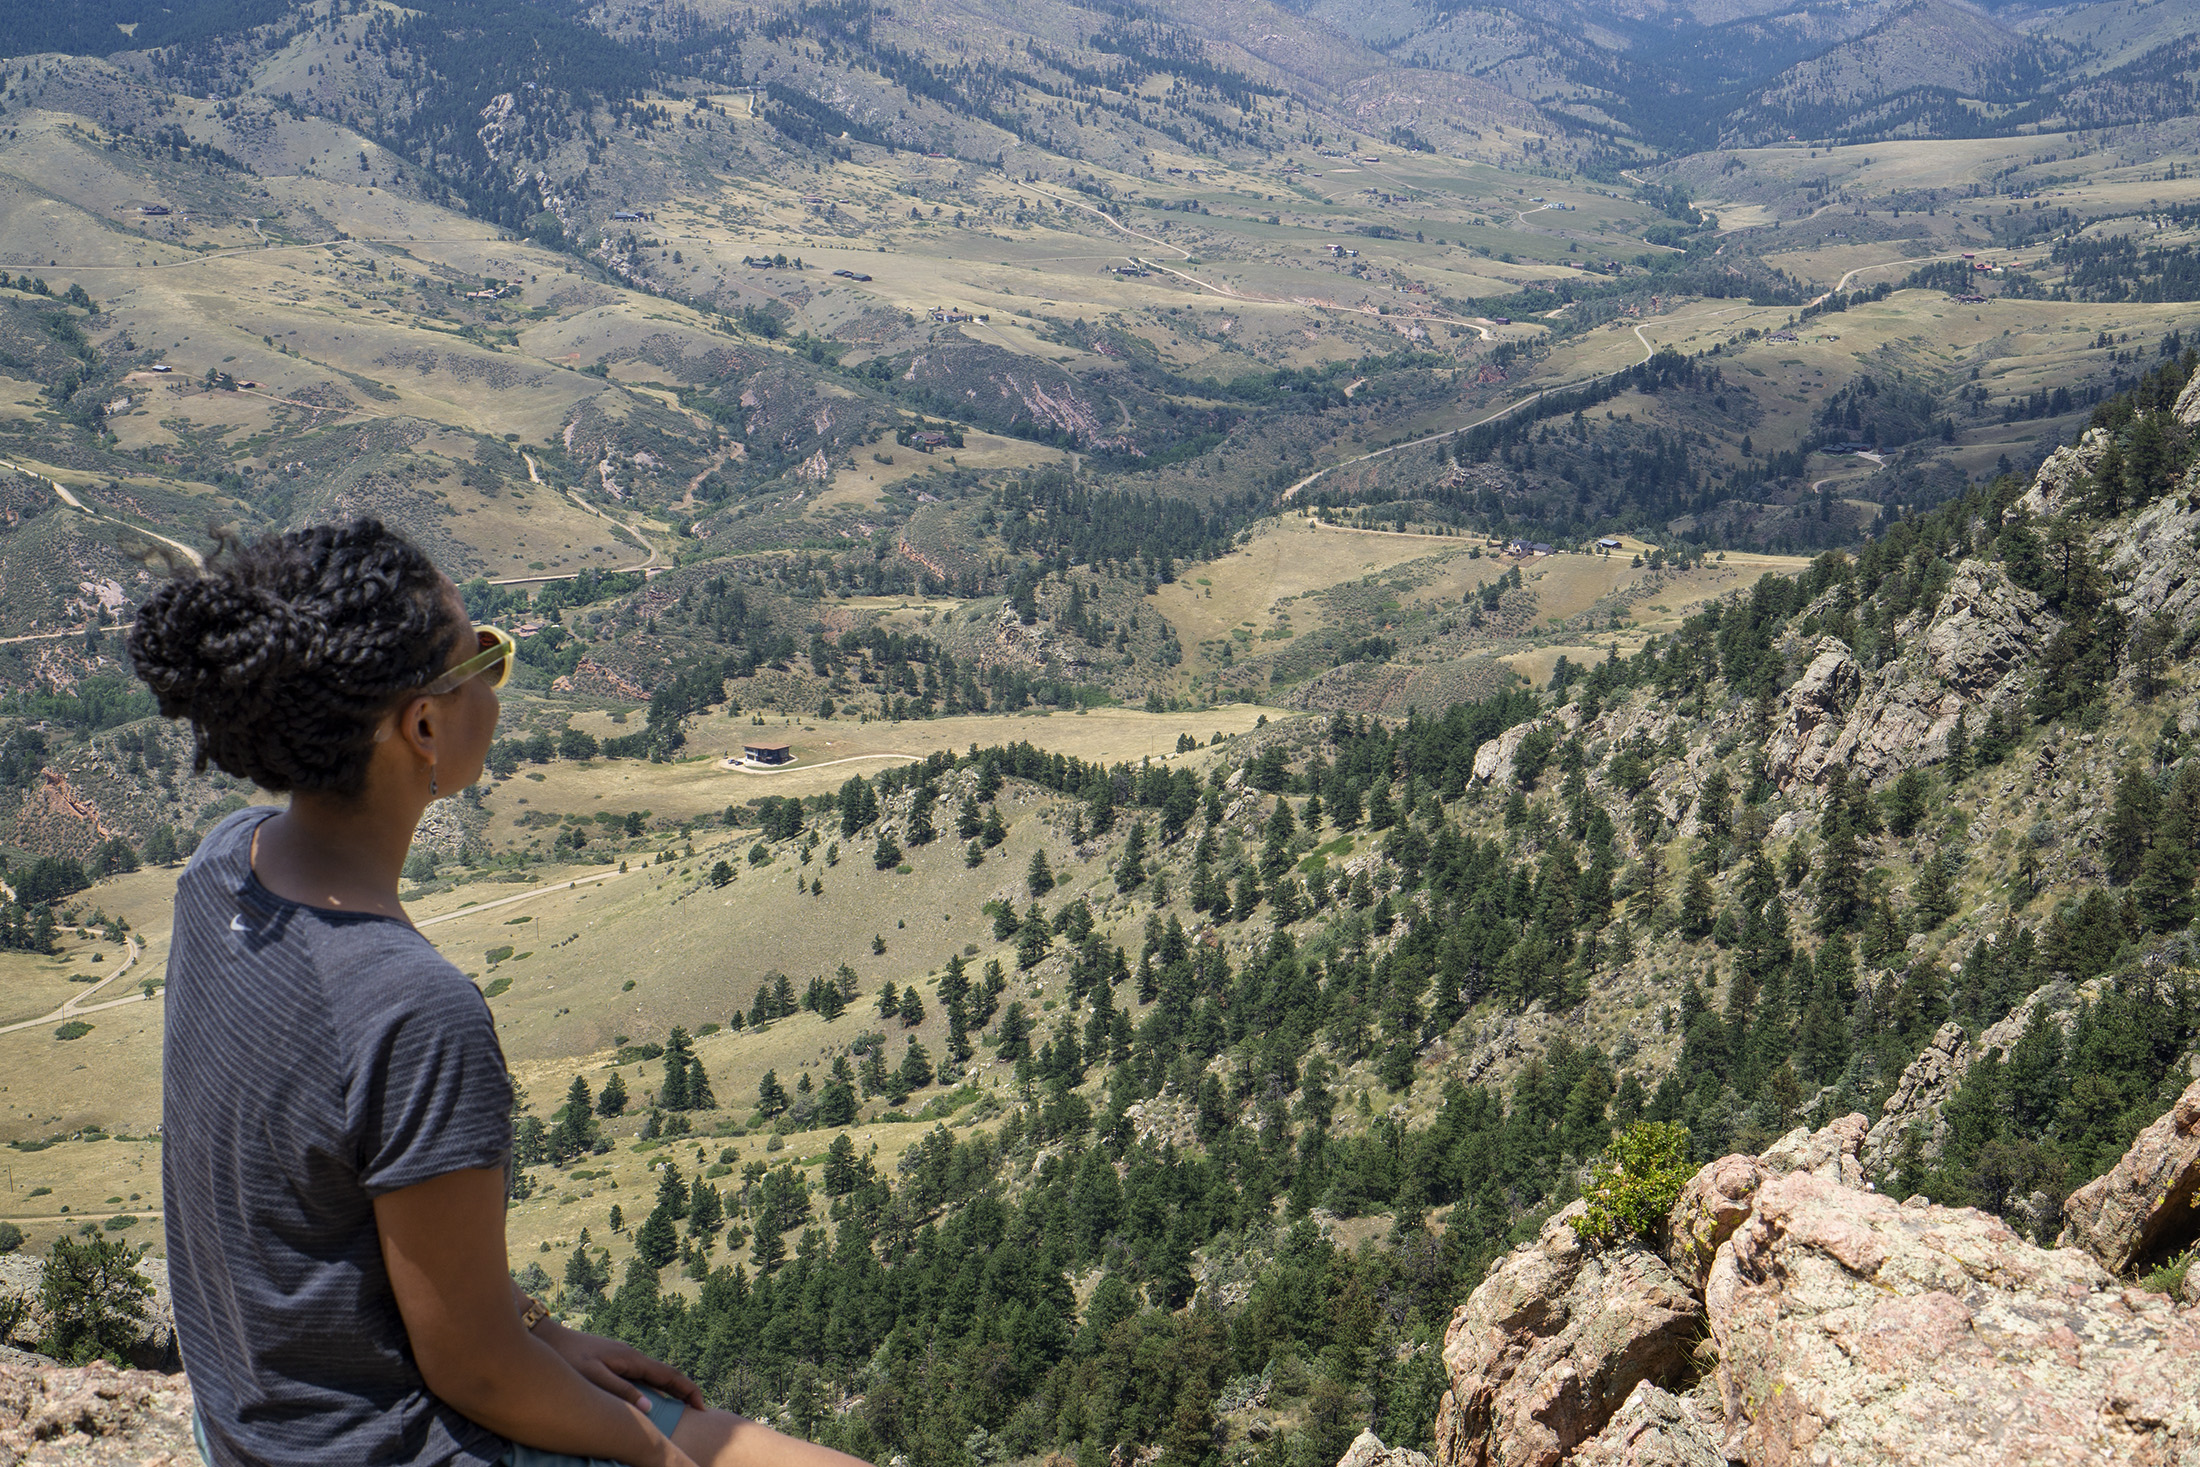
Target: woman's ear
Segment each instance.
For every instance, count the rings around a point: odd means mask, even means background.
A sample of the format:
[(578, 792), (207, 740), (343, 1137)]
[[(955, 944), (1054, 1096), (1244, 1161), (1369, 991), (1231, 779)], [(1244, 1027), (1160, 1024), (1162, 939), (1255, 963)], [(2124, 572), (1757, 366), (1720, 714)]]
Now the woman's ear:
[(435, 698), (422, 695), (408, 700), (398, 711), (396, 725), (397, 735), (421, 761), (433, 765), (439, 757), (441, 722)]

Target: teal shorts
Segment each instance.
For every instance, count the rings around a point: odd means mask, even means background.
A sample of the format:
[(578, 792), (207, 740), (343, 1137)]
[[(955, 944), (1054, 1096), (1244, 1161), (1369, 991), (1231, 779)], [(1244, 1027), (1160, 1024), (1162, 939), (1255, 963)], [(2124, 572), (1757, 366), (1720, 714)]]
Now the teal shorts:
[[(511, 1442), (499, 1461), (502, 1467), (619, 1467), (602, 1459), (584, 1459), (573, 1455), (551, 1452)], [(664, 1437), (670, 1438), (686, 1409), (681, 1401), (638, 1387), (647, 1402), (649, 1419)], [(201, 1461), (211, 1467), (212, 1460), (203, 1427), (194, 1411), (193, 1433)]]
[[(618, 1467), (601, 1459), (585, 1459), (572, 1455), (552, 1452), (513, 1443), (499, 1460), (503, 1467)], [(638, 1387), (648, 1403), (648, 1417), (660, 1433), (669, 1439), (686, 1409), (681, 1401)]]

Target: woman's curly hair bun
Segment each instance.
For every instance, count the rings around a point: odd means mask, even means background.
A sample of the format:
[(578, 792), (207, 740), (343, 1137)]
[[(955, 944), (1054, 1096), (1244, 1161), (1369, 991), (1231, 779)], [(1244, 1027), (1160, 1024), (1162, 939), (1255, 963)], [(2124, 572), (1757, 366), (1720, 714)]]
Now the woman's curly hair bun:
[(226, 542), (201, 573), (184, 567), (145, 602), (127, 641), (136, 672), (155, 693), (162, 715), (191, 721), (199, 770), (209, 762), (272, 791), (311, 790), (353, 796), (362, 789), (375, 726), (398, 697), (429, 682), (445, 663), (460, 619), (443, 592), (443, 576), (422, 551), (372, 518), (344, 525), (312, 527), (243, 544)]

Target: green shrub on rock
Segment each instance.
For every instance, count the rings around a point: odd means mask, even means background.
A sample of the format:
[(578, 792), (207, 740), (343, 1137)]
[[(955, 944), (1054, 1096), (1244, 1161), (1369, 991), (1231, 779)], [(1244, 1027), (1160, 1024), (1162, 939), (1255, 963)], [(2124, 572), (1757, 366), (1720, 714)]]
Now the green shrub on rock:
[(1571, 1224), (1584, 1242), (1607, 1243), (1629, 1237), (1653, 1243), (1662, 1238), (1672, 1206), (1695, 1170), (1689, 1159), (1688, 1128), (1677, 1123), (1638, 1121), (1614, 1137), (1585, 1194), (1588, 1209)]

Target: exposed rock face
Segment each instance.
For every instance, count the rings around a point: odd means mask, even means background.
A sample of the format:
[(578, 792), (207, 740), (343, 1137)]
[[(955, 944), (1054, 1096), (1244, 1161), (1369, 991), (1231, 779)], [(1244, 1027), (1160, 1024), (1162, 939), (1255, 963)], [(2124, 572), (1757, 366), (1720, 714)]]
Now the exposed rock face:
[(2110, 435), (2103, 429), (2088, 429), (2076, 444), (2057, 449), (2042, 463), (2030, 488), (2005, 514), (2005, 520), (2015, 518), (2020, 511), (2042, 518), (2060, 514), (2089, 490), (2092, 477), (2110, 442)]
[(1863, 1151), (1863, 1163), (1873, 1171), (1885, 1171), (1902, 1147), (1912, 1125), (1924, 1128), (1923, 1151), (1928, 1158), (1937, 1157), (1946, 1139), (1945, 1104), (1959, 1086), (1973, 1058), (1965, 1032), (1959, 1024), (1945, 1023), (1905, 1070), (1866, 1139)]
[(1638, 1245), (1597, 1249), (1579, 1241), (1570, 1222), (1586, 1208), (1577, 1202), (1549, 1220), (1537, 1240), (1501, 1259), (1455, 1315), (1447, 1332), (1443, 1356), (1451, 1386), (1439, 1409), (1436, 1430), (1439, 1463), (1458, 1467), (1551, 1467), (1601, 1430), (1639, 1382), (1671, 1384), (1685, 1371), (1702, 1322), (1701, 1305), (1660, 1256)]
[(1644, 1382), (1637, 1386), (1600, 1434), (1583, 1445), (1570, 1460), (1581, 1467), (1727, 1467), (1719, 1418), (1700, 1403)]
[(1480, 784), (1510, 785), (1513, 781), (1515, 756), (1521, 744), (1539, 725), (1539, 720), (1531, 720), (1506, 730), (1497, 737), (1478, 746), (1473, 761), (1473, 777)]
[(2065, 1204), (2067, 1225), (2059, 1243), (2083, 1248), (2116, 1273), (2157, 1263), (2191, 1243), (2200, 1231), (2200, 1082), (2185, 1091), (2170, 1111), (2142, 1132), (2115, 1168), (2076, 1191)]
[(1752, 1215), (1721, 1250), (1705, 1289), (1730, 1457), (1749, 1463), (2189, 1461), (2200, 1445), (2200, 1322), (2165, 1296), (2118, 1288), (2093, 1259), (2074, 1250), (2040, 1250), (1990, 1215), (1859, 1193), (1816, 1176), (1773, 1179), (1758, 1191)]
[(2101, 560), (2113, 581), (2124, 589), (2115, 603), (2137, 625), (2161, 613), (2171, 617), (2181, 632), (2200, 618), (2200, 545), (2195, 544), (2195, 532), (2200, 529), (2200, 515), (2189, 510), (2187, 494), (2173, 493), (2148, 505), (2108, 537)]
[[(1853, 1115), (1817, 1132), (1795, 1131), (1758, 1157), (1728, 1156), (1700, 1170), (1671, 1213), (1670, 1269), (1643, 1269), (1641, 1249), (1583, 1250), (1551, 1231), (1501, 1261), (1454, 1318), (1444, 1357), (1452, 1379), (1438, 1421), (1438, 1465), (1580, 1462), (1603, 1467), (1792, 1467), (1796, 1464), (2091, 1462), (2200, 1465), (2200, 1304), (2124, 1287), (2086, 1250), (2036, 1247), (1992, 1215), (1862, 1191), (1866, 1120)], [(2073, 1230), (2114, 1258), (2142, 1260), (2200, 1222), (2200, 1083), (2105, 1178), (2069, 1201)], [(1625, 1397), (1585, 1390), (1587, 1360), (1623, 1358), (1610, 1341), (1659, 1339), (1654, 1319), (1695, 1319), (1671, 1300), (1675, 1286), (1700, 1305), (1709, 1333), (1709, 1375), (1676, 1395), (1693, 1361), (1673, 1359), (1669, 1375), (1638, 1371)]]
[(1786, 695), (1786, 708), (1766, 747), (1768, 769), (1783, 788), (1822, 782), (1832, 765), (1849, 764), (1853, 773), (1872, 780), (1943, 757), (1958, 714), (1969, 708), (1976, 726), (1987, 708), (2021, 700), (2024, 671), (2038, 649), (2061, 626), (2037, 597), (2010, 582), (1996, 565), (1963, 560), (1929, 616), (1915, 611), (1896, 628), (1897, 658), (1865, 675), (1842, 642), (1822, 638), (1803, 676)]
[(2187, 425), (2200, 424), (2200, 374), (2196, 374), (2186, 385), (2175, 402), (2173, 411), (2178, 420)]
[(1387, 1447), (1372, 1430), (1363, 1430), (1353, 1442), (1339, 1462), (1337, 1467), (1434, 1467), (1428, 1455), (1411, 1449)]
[(1848, 646), (1835, 637), (1822, 637), (1806, 670), (1789, 692), (1787, 712), (1766, 744), (1767, 766), (1776, 780), (1816, 783), (1829, 751), (1845, 726), (1846, 715), (1862, 689), (1862, 673)]
[(103, 1364), (75, 1368), (50, 1365), (26, 1366), (0, 1361), (0, 1460), (29, 1467), (57, 1467), (61, 1464), (129, 1464), (133, 1467), (196, 1467), (199, 1461), (190, 1426), (193, 1397), (183, 1376), (117, 1369)]
[(1798, 1127), (1758, 1157), (1733, 1154), (1703, 1167), (1684, 1188), (1670, 1212), (1665, 1256), (1679, 1278), (1699, 1294), (1718, 1250), (1750, 1214), (1756, 1189), (1773, 1177), (1795, 1173), (1814, 1174), (1853, 1188), (1865, 1185), (1860, 1153), (1867, 1133), (1864, 1116), (1851, 1114), (1816, 1132)]

